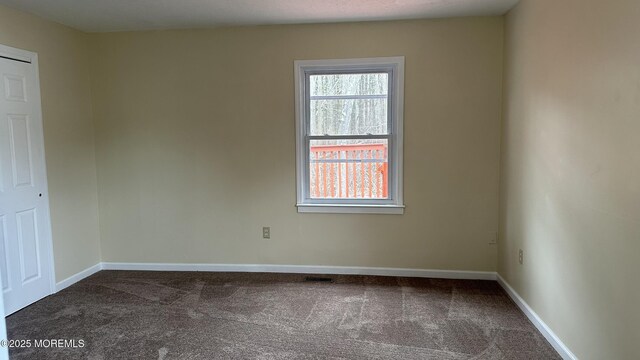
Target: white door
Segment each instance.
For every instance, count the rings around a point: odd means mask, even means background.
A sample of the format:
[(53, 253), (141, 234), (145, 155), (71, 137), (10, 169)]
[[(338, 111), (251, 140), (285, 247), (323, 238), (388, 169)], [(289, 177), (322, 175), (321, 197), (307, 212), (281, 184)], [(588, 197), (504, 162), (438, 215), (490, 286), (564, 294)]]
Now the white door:
[(0, 270), (4, 299), (5, 314), (8, 315), (52, 293), (53, 284), (52, 257), (42, 122), (37, 62), (37, 55), (8, 47), (0, 46)]

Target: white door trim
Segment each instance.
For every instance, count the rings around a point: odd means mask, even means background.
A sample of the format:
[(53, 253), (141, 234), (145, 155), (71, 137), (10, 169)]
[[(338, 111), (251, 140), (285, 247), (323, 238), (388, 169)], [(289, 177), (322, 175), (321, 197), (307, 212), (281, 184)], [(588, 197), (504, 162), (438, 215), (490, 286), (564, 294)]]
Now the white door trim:
[(50, 281), (49, 288), (49, 295), (55, 293), (56, 287), (56, 282), (53, 244), (50, 215), (50, 207), (48, 185), (46, 162), (46, 152), (44, 138), (44, 125), (41, 101), (41, 91), (39, 73), (38, 53), (37, 53), (0, 44), (0, 56), (24, 62), (29, 63), (35, 68), (35, 79), (37, 91), (37, 96), (39, 101), (35, 102), (36, 109), (35, 110), (41, 123), (43, 129), (40, 135), (40, 139), (36, 139), (42, 143), (44, 175), (44, 182), (42, 191), (43, 197), (46, 202), (45, 211), (42, 217), (44, 231), (46, 238), (44, 242), (48, 248), (49, 260)]
[(6, 57), (21, 61), (23, 62), (34, 63), (34, 60), (37, 64), (37, 53), (32, 52), (25, 50), (15, 48), (0, 44), (0, 56)]
[[(5, 317), (4, 300), (0, 289), (0, 337), (0, 340), (7, 340), (6, 324)], [(0, 360), (9, 360), (8, 346), (0, 346)], [(1, 290), (2, 288), (2, 276), (0, 276), (0, 288)]]

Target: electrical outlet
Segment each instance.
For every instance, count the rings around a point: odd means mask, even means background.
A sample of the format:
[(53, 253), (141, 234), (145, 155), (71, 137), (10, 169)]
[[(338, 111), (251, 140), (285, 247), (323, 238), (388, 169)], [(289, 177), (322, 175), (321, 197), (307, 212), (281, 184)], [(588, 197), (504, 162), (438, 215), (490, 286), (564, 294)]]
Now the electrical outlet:
[(263, 227), (262, 230), (262, 235), (263, 239), (270, 239), (270, 227)]
[(497, 244), (498, 238), (498, 233), (496, 232), (492, 232), (490, 233), (489, 234), (489, 239), (488, 244), (493, 245)]
[(519, 249), (518, 258), (519, 264), (523, 265), (523, 250), (521, 249)]

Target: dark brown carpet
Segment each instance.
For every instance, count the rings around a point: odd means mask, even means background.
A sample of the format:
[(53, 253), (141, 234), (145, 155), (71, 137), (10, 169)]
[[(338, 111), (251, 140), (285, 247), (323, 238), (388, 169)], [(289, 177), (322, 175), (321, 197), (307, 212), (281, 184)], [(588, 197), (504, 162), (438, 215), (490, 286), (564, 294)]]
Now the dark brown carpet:
[(504, 292), (496, 282), (362, 276), (331, 276), (333, 283), (305, 282), (305, 275), (226, 273), (102, 271), (58, 293), (40, 301), (7, 318), (9, 339), (83, 339), (87, 345), (82, 348), (50, 349), (23, 348), (10, 350), (11, 359), (395, 359), (560, 359), (557, 354)]

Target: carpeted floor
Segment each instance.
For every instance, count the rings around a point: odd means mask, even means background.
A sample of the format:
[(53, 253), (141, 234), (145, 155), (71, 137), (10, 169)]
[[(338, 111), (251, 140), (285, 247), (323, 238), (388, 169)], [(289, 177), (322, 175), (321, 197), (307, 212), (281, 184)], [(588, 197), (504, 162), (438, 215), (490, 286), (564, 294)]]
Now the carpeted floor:
[(11, 359), (375, 359), (559, 359), (558, 355), (503, 291), (496, 282), (361, 276), (331, 276), (333, 282), (307, 282), (304, 275), (276, 274), (102, 271), (7, 318), (9, 339), (71, 339), (85, 342), (85, 347), (48, 349), (23, 348), (10, 350)]

